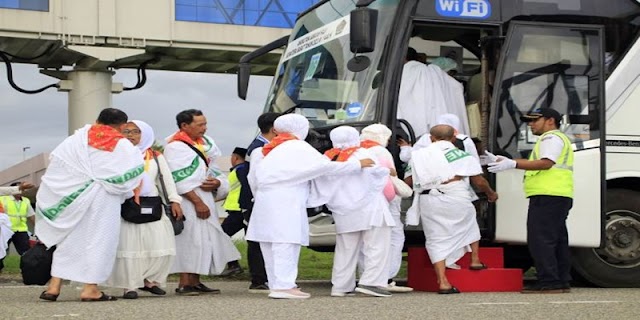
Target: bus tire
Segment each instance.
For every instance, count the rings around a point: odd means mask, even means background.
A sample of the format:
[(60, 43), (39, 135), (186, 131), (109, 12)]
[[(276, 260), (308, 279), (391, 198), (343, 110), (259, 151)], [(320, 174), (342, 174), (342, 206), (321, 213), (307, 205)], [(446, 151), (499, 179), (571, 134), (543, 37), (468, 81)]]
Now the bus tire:
[(640, 192), (624, 189), (609, 189), (606, 195), (606, 215), (604, 239), (604, 246), (600, 248), (572, 248), (574, 271), (592, 284), (603, 287), (640, 287)]

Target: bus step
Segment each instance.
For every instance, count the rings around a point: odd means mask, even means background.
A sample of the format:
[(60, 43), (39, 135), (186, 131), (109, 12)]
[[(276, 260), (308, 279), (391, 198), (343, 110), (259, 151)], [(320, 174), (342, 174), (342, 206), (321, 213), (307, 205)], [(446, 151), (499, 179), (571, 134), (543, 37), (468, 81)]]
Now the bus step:
[[(447, 269), (446, 274), (450, 283), (456, 287), (462, 292), (518, 292), (522, 290), (523, 277), (521, 269), (504, 269), (504, 260), (502, 248), (480, 248), (480, 258), (484, 264), (488, 266), (488, 269), (477, 271), (473, 270), (469, 270), (470, 260), (470, 253), (468, 253), (456, 263), (460, 265), (461, 269)], [(439, 288), (435, 272), (424, 247), (414, 247), (408, 249), (408, 285), (418, 291), (436, 292)]]

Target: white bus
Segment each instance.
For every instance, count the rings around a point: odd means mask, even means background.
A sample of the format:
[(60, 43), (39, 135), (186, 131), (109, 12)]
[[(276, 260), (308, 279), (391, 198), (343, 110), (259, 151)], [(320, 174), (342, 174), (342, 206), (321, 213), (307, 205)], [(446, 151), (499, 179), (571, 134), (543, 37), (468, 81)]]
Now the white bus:
[[(565, 115), (563, 129), (575, 145), (575, 200), (568, 221), (574, 273), (598, 286), (617, 287), (640, 286), (640, 127), (636, 124), (640, 119), (640, 2), (635, 0), (444, 0), (429, 1), (409, 0), (326, 0), (318, 3), (299, 16), (290, 36), (275, 41), (242, 58), (239, 68), (239, 96), (246, 97), (251, 60), (272, 50), (285, 47), (264, 111), (298, 113), (308, 117), (313, 128), (308, 141), (321, 151), (329, 147), (328, 132), (336, 126), (345, 124), (358, 127), (380, 122), (391, 127), (395, 135), (405, 134), (415, 142), (411, 124), (423, 119), (397, 119), (397, 104), (405, 54), (409, 45), (428, 54), (429, 59), (452, 52), (459, 65), (455, 78), (465, 84), (465, 99), (468, 104), (477, 103), (476, 126), (483, 149), (515, 158), (527, 157), (536, 139), (518, 117), (535, 108), (553, 108)], [(526, 268), (530, 265), (526, 257), (526, 201), (522, 189), (522, 171), (511, 171), (488, 176), (501, 198), (496, 204), (478, 203), (478, 218), (485, 244), (505, 246), (507, 264)], [(311, 218), (312, 245), (319, 249), (332, 242), (330, 215), (320, 214)], [(407, 245), (422, 245), (421, 232), (406, 229)]]

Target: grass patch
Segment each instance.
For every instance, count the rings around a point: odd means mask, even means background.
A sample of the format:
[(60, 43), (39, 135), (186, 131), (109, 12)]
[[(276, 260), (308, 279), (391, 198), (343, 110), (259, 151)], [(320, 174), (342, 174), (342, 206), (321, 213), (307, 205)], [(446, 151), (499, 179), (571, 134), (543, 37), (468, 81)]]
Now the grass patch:
[[(331, 276), (334, 253), (332, 252), (317, 252), (302, 246), (301, 250), (298, 268), (298, 279), (303, 280), (330, 280)], [(250, 280), (250, 276), (248, 272), (247, 257), (246, 259), (247, 243), (244, 241), (236, 241), (235, 244), (242, 256), (241, 265), (246, 271), (236, 279), (241, 280)], [(400, 270), (396, 278), (407, 278), (406, 261), (406, 253)], [(218, 277), (211, 277), (217, 279)]]
[[(317, 252), (302, 246), (299, 262), (298, 280), (330, 280), (332, 269), (334, 252)], [(246, 241), (236, 241), (234, 242), (242, 257), (240, 263), (245, 270), (244, 274), (230, 278), (225, 278), (214, 276), (202, 278), (220, 281), (221, 280), (227, 280), (250, 281), (250, 276), (247, 263), (247, 245)], [(4, 268), (2, 273), (8, 275), (20, 275), (20, 257), (17, 255), (8, 255), (4, 260)], [(401, 269), (396, 278), (406, 278), (407, 274), (406, 269), (406, 255), (402, 263)], [(170, 275), (169, 280), (178, 280), (178, 275)]]
[(7, 255), (4, 259), (3, 261), (4, 265), (2, 272), (8, 274), (20, 274), (20, 257), (21, 256), (12, 254), (13, 255)]

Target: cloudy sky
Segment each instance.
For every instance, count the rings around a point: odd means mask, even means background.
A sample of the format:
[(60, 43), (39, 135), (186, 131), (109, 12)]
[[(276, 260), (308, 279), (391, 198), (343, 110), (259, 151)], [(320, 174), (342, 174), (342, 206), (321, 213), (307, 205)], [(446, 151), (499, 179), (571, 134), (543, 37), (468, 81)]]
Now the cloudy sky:
[[(147, 82), (143, 88), (114, 95), (113, 106), (125, 111), (131, 119), (139, 119), (147, 122), (154, 128), (157, 140), (162, 140), (177, 129), (174, 116), (181, 110), (192, 108), (201, 109), (208, 118), (208, 134), (214, 138), (226, 156), (237, 146), (246, 146), (250, 143), (257, 131), (256, 118), (262, 112), (270, 83), (271, 77), (252, 76), (247, 101), (240, 100), (236, 94), (236, 75), (156, 71), (148, 71)], [(42, 93), (33, 95), (23, 94), (11, 88), (6, 79), (6, 70), (2, 67), (0, 73), (0, 144), (0, 171), (22, 161), (24, 147), (30, 147), (23, 155), (28, 158), (43, 152), (49, 152), (67, 136), (68, 126), (67, 93), (49, 89)], [(14, 81), (24, 89), (36, 89), (59, 80), (40, 74), (35, 66), (13, 64)], [(118, 70), (114, 78), (114, 82), (122, 82), (126, 86), (133, 86), (136, 81), (135, 70)]]

